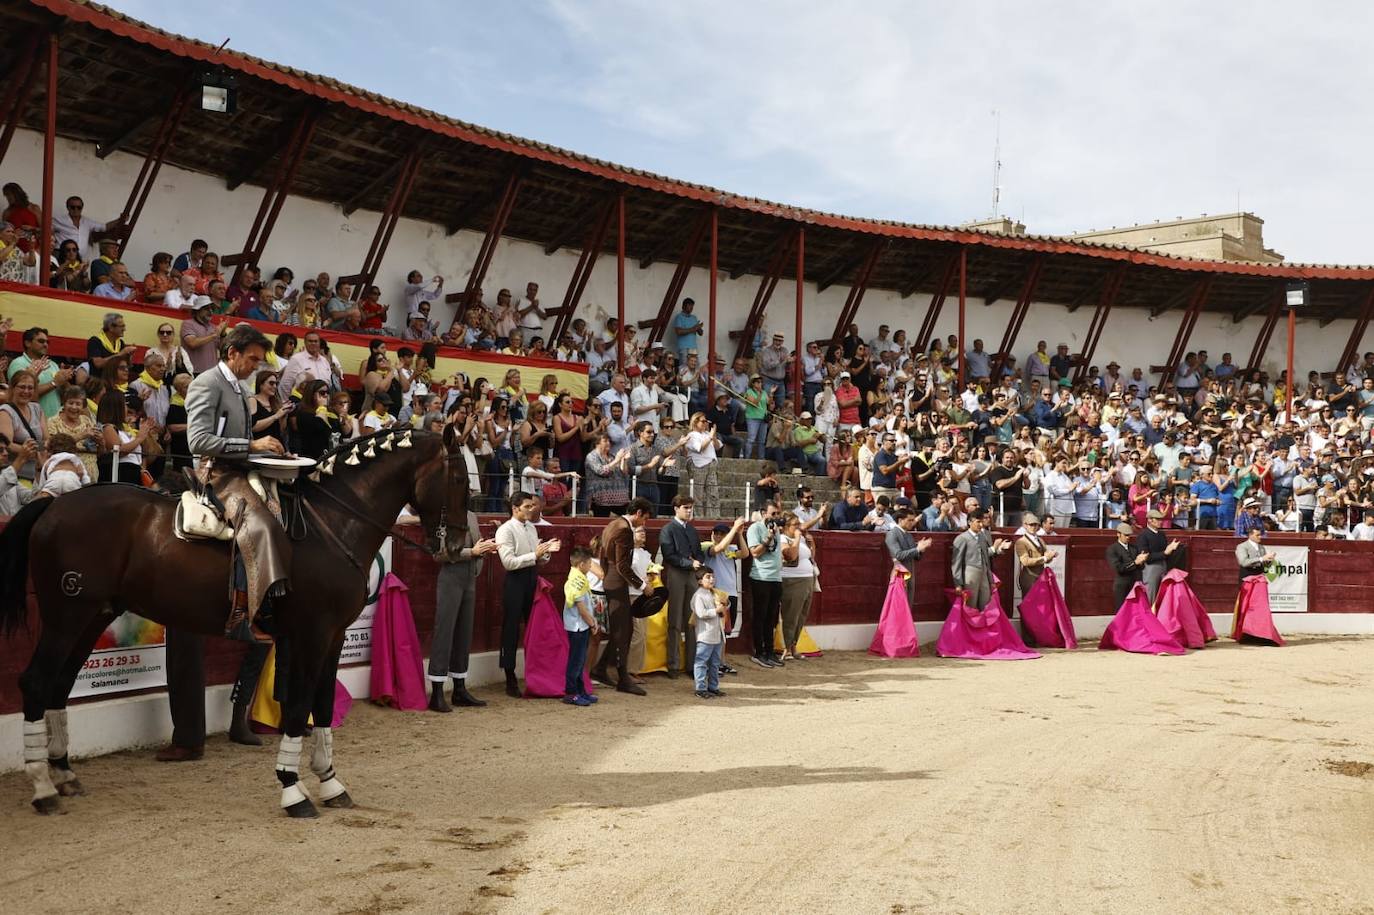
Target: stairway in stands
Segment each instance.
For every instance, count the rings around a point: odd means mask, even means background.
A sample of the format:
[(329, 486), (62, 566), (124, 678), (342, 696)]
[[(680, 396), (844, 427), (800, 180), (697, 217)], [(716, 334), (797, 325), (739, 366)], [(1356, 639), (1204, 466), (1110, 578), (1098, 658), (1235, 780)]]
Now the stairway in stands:
[[(757, 499), (753, 487), (760, 477), (765, 461), (755, 459), (721, 458), (718, 473), (720, 488), (721, 516), (729, 520), (745, 513), (745, 496), (746, 488), (750, 489), (749, 506), (751, 511), (757, 508)], [(780, 471), (777, 477), (781, 492), (784, 510), (789, 510), (796, 505), (796, 487), (803, 484), (809, 485), (815, 493), (817, 507), (826, 502), (834, 503), (838, 498), (837, 484), (827, 476), (819, 476), (809, 473), (795, 473)], [(684, 478), (682, 491), (686, 493), (686, 482)], [(699, 511), (696, 517), (704, 518)]]

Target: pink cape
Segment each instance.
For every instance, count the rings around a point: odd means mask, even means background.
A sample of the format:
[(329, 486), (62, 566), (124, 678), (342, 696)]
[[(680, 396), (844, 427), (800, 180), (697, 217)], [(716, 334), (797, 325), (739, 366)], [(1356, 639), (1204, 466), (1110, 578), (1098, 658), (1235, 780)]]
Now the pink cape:
[(894, 567), (879, 622), (868, 652), (879, 656), (893, 658), (919, 657), (919, 644), (905, 587), (910, 573), (902, 567)]
[(1266, 641), (1280, 647), (1285, 644), (1274, 624), (1268, 594), (1268, 579), (1263, 573), (1244, 578), (1237, 601), (1231, 637), (1237, 641), (1245, 637)]
[(1023, 599), (1020, 608), (1021, 621), (1030, 640), (1035, 646), (1075, 649), (1077, 645), (1075, 630), (1064, 598), (1053, 570), (1046, 566)]
[(940, 657), (988, 660), (1014, 660), (1040, 658), (1040, 653), (1026, 647), (1001, 609), (998, 589), (994, 581), (991, 599), (986, 609), (981, 611), (965, 606), (961, 592), (947, 588), (946, 593), (951, 602), (951, 608), (937, 641), (936, 650)]
[[(546, 579), (539, 577), (524, 642), (525, 660), (525, 697), (557, 698), (563, 696), (569, 652), (568, 635), (563, 624), (562, 613), (552, 598), (553, 587)], [(582, 675), (584, 693), (591, 694), (593, 687), (584, 668)]]
[(1188, 573), (1180, 569), (1175, 569), (1166, 573), (1161, 583), (1156, 601), (1158, 621), (1173, 637), (1177, 642), (1187, 648), (1200, 649), (1209, 641), (1215, 641), (1217, 637), (1207, 612), (1187, 582)]
[(1117, 613), (1106, 629), (1099, 643), (1099, 650), (1118, 649), (1135, 653), (1183, 655), (1187, 652), (1164, 627), (1151, 611), (1147, 592), (1143, 583), (1137, 582)]
[(380, 597), (371, 632), (371, 666), (370, 693), (372, 701), (404, 710), (425, 710), (428, 704), (423, 667), (423, 654), (408, 600), (406, 585), (393, 573), (388, 573), (382, 581)]

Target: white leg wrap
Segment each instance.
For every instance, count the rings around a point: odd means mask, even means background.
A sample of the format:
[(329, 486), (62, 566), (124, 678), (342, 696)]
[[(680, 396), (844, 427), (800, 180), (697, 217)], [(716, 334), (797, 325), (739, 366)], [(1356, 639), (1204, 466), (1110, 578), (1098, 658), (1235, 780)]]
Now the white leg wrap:
[(332, 728), (324, 727), (316, 727), (314, 731), (311, 770), (324, 781), (332, 771)]
[(23, 727), (25, 770), (34, 786), (34, 801), (56, 796), (57, 790), (52, 781), (47, 760), (47, 751), (48, 737), (46, 721), (40, 720), (35, 722), (25, 721)]
[(68, 755), (69, 736), (68, 729), (68, 711), (64, 709), (49, 710), (44, 714), (48, 732), (47, 755), (50, 760), (58, 760)]
[(298, 783), (283, 787), (280, 806), (283, 810), (308, 799), (306, 795)]
[(320, 799), (323, 801), (329, 801), (347, 792), (346, 788), (337, 777), (332, 777), (321, 781), (320, 786)]
[(283, 736), (280, 741), (276, 764), (277, 770), (296, 774), (299, 774), (299, 767), (303, 744), (303, 738), (299, 736), (295, 737)]

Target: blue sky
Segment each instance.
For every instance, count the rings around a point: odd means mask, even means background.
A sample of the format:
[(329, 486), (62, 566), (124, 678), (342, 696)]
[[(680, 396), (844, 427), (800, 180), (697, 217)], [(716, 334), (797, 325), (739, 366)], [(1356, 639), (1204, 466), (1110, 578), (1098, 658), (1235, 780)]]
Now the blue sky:
[(1366, 213), (1372, 174), (1374, 56), (1363, 45), (1374, 29), (1374, 6), (1315, 2), (1298, 7), (1269, 2), (1165, 3), (869, 2), (857, 5), (707, 0), (666, 4), (629, 0), (513, 0), (485, 3), (410, 0), (389, 11), (360, 3), (247, 0), (115, 0), (114, 7), (163, 28), (315, 72), (472, 122), (640, 168), (737, 192), (850, 215), (937, 224), (960, 223), (992, 213), (993, 109), (1001, 116), (1002, 210), (1035, 232), (1060, 233), (1243, 209), (1265, 218), (1265, 242), (1292, 260), (1374, 264)]

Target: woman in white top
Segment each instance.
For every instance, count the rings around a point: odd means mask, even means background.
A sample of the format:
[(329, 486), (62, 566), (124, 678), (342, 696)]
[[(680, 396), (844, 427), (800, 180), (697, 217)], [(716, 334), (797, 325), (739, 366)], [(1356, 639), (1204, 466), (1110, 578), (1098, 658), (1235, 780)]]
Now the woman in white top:
[(784, 651), (782, 656), (784, 660), (798, 660), (796, 645), (809, 613), (815, 588), (816, 569), (812, 559), (813, 545), (810, 535), (801, 530), (801, 522), (795, 514), (789, 512), (783, 516), (781, 541), (782, 553), (782, 601), (781, 610)]
[(4, 435), (17, 476), (23, 485), (30, 488), (37, 477), (39, 469), (37, 459), (44, 446), (47, 435), (46, 417), (35, 397), (38, 382), (35, 373), (22, 368), (10, 378), (10, 401), (0, 405), (0, 435)]
[(687, 441), (689, 492), (696, 499), (700, 516), (706, 518), (719, 518), (718, 448), (722, 446), (717, 430), (708, 422), (704, 413), (696, 412), (690, 419)]
[(514, 466), (515, 457), (511, 442), (511, 435), (514, 425), (511, 418), (510, 403), (506, 398), (499, 398), (492, 402), (491, 412), (485, 419), (483, 427), (484, 450), (490, 448), (487, 469), (487, 512), (500, 512), (503, 504), (509, 470)]
[(129, 423), (125, 394), (112, 389), (102, 396), (96, 418), (101, 425), (104, 453), (99, 461), (99, 481), (104, 482), (126, 482), (142, 484), (143, 444), (157, 432), (155, 425), (146, 421), (141, 429)]
[(823, 436), (828, 436), (837, 426), (839, 414), (838, 405), (834, 392), (834, 382), (826, 377), (822, 382), (822, 390), (816, 394), (813, 406), (815, 413), (817, 431)]

